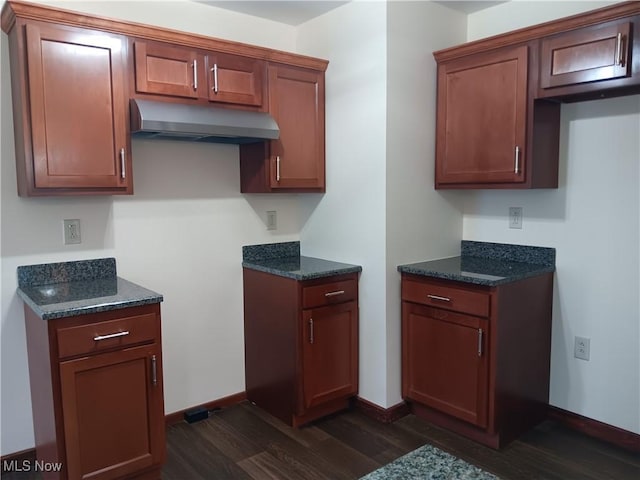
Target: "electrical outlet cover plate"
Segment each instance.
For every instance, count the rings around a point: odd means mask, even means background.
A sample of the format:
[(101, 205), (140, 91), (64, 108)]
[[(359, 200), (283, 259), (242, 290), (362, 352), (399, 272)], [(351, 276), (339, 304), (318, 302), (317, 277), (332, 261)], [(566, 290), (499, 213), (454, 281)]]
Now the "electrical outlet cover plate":
[(590, 358), (590, 338), (580, 337), (576, 336), (574, 346), (574, 357), (588, 361)]
[(80, 244), (81, 242), (80, 219), (64, 219), (63, 222), (63, 237), (65, 245), (74, 244)]
[(522, 229), (522, 224), (523, 216), (522, 207), (509, 207), (509, 228), (514, 229)]

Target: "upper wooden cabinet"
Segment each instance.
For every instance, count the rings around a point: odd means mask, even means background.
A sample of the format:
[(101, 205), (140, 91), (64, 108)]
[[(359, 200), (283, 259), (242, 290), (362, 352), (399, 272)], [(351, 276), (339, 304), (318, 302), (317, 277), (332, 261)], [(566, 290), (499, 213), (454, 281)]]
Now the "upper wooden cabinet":
[(127, 131), (128, 121), (124, 73), (126, 54), (126, 41), (122, 36), (89, 30), (37, 22), (19, 22), (11, 33), (11, 67), (14, 74), (12, 78), (18, 183), (18, 192), (22, 196), (132, 193), (130, 151)]
[(463, 58), (441, 65), (438, 70), (438, 101), (436, 167), (436, 186), (441, 187), (449, 184), (472, 183), (522, 183), (525, 178), (524, 171), (526, 167), (525, 148), (526, 142), (528, 46), (517, 47), (498, 50)]
[[(204, 90), (203, 73), (204, 65), (203, 56), (193, 50), (176, 47), (154, 42), (135, 41), (134, 45), (135, 59), (135, 92), (190, 98), (198, 98), (203, 95), (200, 91)], [(198, 64), (202, 70), (198, 71)]]
[[(194, 103), (238, 109), (248, 109), (271, 113), (280, 125), (281, 137), (277, 142), (263, 142), (252, 145), (242, 164), (242, 189), (247, 192), (324, 191), (324, 75), (328, 62), (321, 59), (235, 42), (64, 10), (28, 2), (8, 0), (2, 8), (2, 29), (9, 37), (18, 191), (21, 196), (133, 193), (129, 116), (129, 97), (155, 97), (170, 102)], [(251, 169), (261, 170), (256, 178)]]
[(205, 58), (207, 75), (208, 99), (212, 102), (216, 102), (261, 107), (263, 103), (263, 90), (265, 82), (265, 61), (239, 56), (220, 53), (208, 53)]
[(436, 139), (435, 188), (558, 188), (560, 101), (574, 101), (640, 93), (640, 56), (632, 54), (640, 51), (640, 36), (633, 34), (640, 24), (640, 2), (623, 2), (613, 6), (465, 44), (433, 53), (438, 65), (437, 134)]
[(280, 130), (280, 139), (262, 144), (241, 145), (240, 149), (241, 191), (247, 193), (283, 192), (307, 191), (323, 192), (325, 188), (325, 124), (324, 101), (324, 72), (276, 64), (270, 64), (268, 68), (268, 109), (278, 123)]
[(636, 16), (583, 28), (547, 37), (541, 40), (540, 79), (539, 97), (555, 97), (568, 101), (639, 92), (640, 79), (640, 59), (637, 54), (640, 50), (640, 40), (635, 32), (640, 26), (640, 17)]
[(625, 77), (629, 75), (631, 70), (629, 61), (631, 52), (629, 41), (630, 40), (631, 22), (618, 23), (586, 28), (542, 39), (540, 82), (541, 89)]
[(212, 102), (260, 107), (263, 103), (263, 97), (265, 62), (261, 60), (240, 56), (221, 53), (209, 52), (203, 53), (193, 49), (177, 47), (157, 42), (134, 41), (135, 59), (135, 93), (143, 93), (195, 99), (207, 99)]

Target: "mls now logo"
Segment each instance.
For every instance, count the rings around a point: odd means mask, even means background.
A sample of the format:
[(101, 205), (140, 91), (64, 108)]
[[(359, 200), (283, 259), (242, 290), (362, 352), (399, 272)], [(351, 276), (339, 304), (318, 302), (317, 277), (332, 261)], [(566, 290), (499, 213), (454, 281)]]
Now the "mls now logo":
[(21, 461), (17, 460), (3, 460), (2, 465), (2, 472), (58, 472), (62, 470), (62, 462), (52, 462), (24, 460)]

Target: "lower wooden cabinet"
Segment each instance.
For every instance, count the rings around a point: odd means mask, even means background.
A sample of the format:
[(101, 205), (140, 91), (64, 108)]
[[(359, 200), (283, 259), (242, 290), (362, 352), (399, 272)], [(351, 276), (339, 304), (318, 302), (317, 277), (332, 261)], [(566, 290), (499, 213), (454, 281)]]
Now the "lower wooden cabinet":
[(494, 287), (481, 286), (407, 274), (402, 275), (402, 395), (416, 415), (494, 448), (499, 448), (546, 418), (549, 390), (552, 294), (553, 288), (553, 273), (545, 274)]
[(245, 350), (246, 391), (248, 400), (292, 426), (298, 426), (349, 406), (349, 400), (358, 392), (358, 329), (357, 274), (302, 281), (244, 268)]
[(405, 307), (405, 313), (403, 325), (405, 333), (404, 340), (405, 351), (404, 396), (469, 422), (480, 427), (487, 427), (488, 357), (486, 350), (488, 331), (488, 320), (472, 316), (443, 311), (439, 309), (408, 303)]
[(160, 469), (165, 457), (165, 439), (159, 304), (43, 321), (25, 306), (27, 340), (37, 456), (39, 461), (63, 463), (62, 471), (49, 478), (70, 479), (87, 479), (160, 478)]

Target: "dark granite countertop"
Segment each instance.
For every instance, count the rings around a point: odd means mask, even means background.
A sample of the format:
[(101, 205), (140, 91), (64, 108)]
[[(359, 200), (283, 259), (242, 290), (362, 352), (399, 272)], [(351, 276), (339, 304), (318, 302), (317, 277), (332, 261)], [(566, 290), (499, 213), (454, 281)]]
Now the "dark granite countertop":
[(161, 302), (163, 299), (162, 295), (116, 276), (115, 258), (23, 266), (18, 267), (18, 294), (33, 311), (44, 320), (94, 313)]
[(516, 281), (546, 273), (555, 271), (555, 249), (551, 248), (514, 245), (483, 242), (462, 241), (461, 256), (397, 266), (400, 272), (436, 278), (458, 281), (480, 285), (495, 286)]
[(281, 243), (256, 245), (243, 247), (243, 267), (297, 280), (306, 280), (344, 274), (361, 272), (363, 267), (355, 265), (326, 260), (312, 257), (300, 256), (300, 242), (285, 242)]

